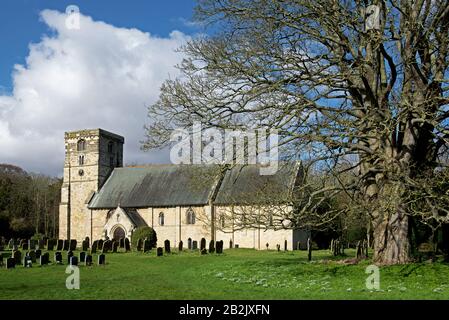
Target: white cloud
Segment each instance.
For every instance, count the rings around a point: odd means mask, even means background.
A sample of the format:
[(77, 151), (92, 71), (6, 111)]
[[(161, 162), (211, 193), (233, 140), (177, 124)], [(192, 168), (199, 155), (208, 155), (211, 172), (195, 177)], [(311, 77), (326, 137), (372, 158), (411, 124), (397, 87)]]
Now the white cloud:
[(30, 45), (30, 50), (25, 65), (16, 65), (13, 75), (13, 96), (0, 95), (0, 162), (18, 164), (27, 170), (51, 174), (60, 175), (62, 171), (64, 147), (63, 142), (64, 131), (99, 127), (125, 136), (125, 162), (147, 163), (167, 159), (166, 154), (144, 153), (139, 149), (144, 133), (143, 126), (146, 120), (146, 106), (154, 102), (158, 98), (160, 85), (168, 76), (175, 77), (178, 73), (174, 66), (183, 58), (180, 53), (174, 51), (189, 38), (180, 32), (174, 30), (168, 38), (159, 38), (135, 29), (118, 28), (103, 22), (94, 21), (89, 17), (80, 15), (80, 30), (66, 28), (65, 21), (67, 15), (54, 11), (46, 10), (41, 13), (42, 21), (55, 31), (51, 36), (45, 35), (39, 43)]

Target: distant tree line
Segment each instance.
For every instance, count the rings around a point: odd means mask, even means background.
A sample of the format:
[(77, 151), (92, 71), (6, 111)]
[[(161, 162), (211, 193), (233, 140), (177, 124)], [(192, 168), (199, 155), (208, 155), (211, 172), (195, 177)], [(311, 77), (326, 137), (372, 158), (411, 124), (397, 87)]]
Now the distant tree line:
[(57, 178), (39, 174), (29, 173), (17, 166), (6, 164), (0, 164), (0, 235), (7, 238), (16, 237), (27, 237), (43, 235), (56, 238), (58, 229), (58, 208), (60, 200), (60, 191), (62, 180)]

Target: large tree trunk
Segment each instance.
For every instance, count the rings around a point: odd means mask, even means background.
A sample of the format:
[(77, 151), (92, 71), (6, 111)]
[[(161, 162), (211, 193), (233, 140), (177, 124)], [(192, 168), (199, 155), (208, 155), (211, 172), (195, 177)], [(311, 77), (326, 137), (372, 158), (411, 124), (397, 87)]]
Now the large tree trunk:
[(398, 210), (392, 214), (379, 214), (377, 219), (374, 223), (374, 262), (378, 264), (401, 264), (410, 262), (410, 244), (408, 234), (408, 215), (402, 210)]

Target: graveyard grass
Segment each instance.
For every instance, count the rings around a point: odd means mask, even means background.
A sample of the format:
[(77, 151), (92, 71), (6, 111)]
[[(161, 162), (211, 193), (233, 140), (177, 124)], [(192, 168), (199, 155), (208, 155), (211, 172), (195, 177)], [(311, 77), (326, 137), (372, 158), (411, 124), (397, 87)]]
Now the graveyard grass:
[[(307, 251), (286, 252), (268, 251), (259, 251), (247, 249), (225, 250), (223, 255), (201, 255), (197, 252), (172, 253), (158, 258), (155, 253), (110, 253), (106, 255), (106, 267), (96, 266), (97, 255), (94, 256), (94, 266), (88, 267), (80, 265), (80, 290), (70, 290), (66, 289), (66, 265), (50, 265), (42, 267), (35, 264), (30, 270), (19, 266), (12, 270), (0, 269), (0, 299), (277, 299), (449, 299), (449, 265), (439, 262), (380, 267), (380, 291), (369, 291), (365, 285), (368, 275), (364, 272), (371, 261), (366, 260), (356, 265), (348, 265), (335, 261), (328, 251), (314, 251), (312, 263), (307, 261)], [(354, 257), (354, 250), (347, 250), (348, 257)], [(50, 252), (50, 260), (53, 261), (53, 252)], [(66, 262), (66, 251), (63, 256)]]

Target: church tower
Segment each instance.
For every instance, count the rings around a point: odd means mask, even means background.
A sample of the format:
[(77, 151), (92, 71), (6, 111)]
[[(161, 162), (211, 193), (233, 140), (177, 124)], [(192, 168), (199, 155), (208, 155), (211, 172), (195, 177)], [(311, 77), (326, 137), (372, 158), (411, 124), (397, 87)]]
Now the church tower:
[(61, 193), (61, 201), (59, 213), (59, 239), (76, 239), (78, 243), (91, 234), (92, 222), (92, 218), (87, 206), (94, 193), (98, 191), (109, 176), (115, 167), (123, 167), (123, 151), (124, 137), (100, 129), (94, 129), (90, 130), (85, 130), (69, 132), (65, 132), (65, 157), (63, 183)]

